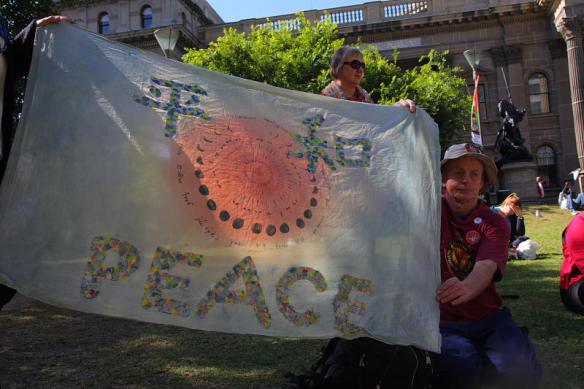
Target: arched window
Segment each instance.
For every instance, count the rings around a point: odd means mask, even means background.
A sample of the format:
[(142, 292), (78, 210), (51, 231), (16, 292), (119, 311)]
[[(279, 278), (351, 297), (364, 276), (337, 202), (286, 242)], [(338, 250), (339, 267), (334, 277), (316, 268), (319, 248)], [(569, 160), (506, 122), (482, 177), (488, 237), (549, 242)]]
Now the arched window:
[(538, 148), (536, 152), (536, 159), (538, 171), (538, 176), (543, 178), (547, 187), (557, 184), (556, 165), (556, 161), (554, 149), (548, 145), (543, 145)]
[(540, 73), (535, 73), (530, 76), (528, 83), (529, 97), (530, 101), (531, 113), (534, 114), (550, 112), (549, 101), (549, 97), (548, 82), (547, 78), (544, 74)]
[(148, 5), (146, 5), (142, 7), (141, 12), (141, 24), (142, 28), (151, 28), (152, 26), (152, 15), (153, 15), (152, 11), (152, 7)]
[(185, 13), (183, 12), (181, 12), (181, 16), (182, 24), (185, 25), (187, 24), (187, 18)]
[(109, 33), (110, 21), (110, 19), (108, 13), (104, 12), (99, 15), (98, 20), (98, 32), (101, 34), (105, 34)]

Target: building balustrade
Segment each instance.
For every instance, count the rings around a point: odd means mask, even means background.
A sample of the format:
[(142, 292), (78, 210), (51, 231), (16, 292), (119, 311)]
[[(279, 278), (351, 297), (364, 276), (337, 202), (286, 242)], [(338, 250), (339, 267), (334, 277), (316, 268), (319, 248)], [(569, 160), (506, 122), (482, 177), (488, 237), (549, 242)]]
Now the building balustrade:
[[(433, 3), (437, 0), (391, 0), (374, 2), (343, 7), (304, 11), (304, 15), (310, 22), (322, 21), (328, 19), (341, 27), (377, 23), (389, 20), (404, 19), (411, 17), (416, 17), (431, 13), (433, 9)], [(302, 27), (296, 20), (296, 15), (288, 14), (266, 18), (248, 19), (216, 26), (211, 25), (203, 27), (208, 42), (223, 34), (223, 29), (231, 27), (243, 32), (249, 32), (253, 26), (265, 27), (269, 25), (276, 30), (287, 28), (295, 31)], [(443, 2), (437, 1), (438, 6)]]
[(400, 1), (390, 5), (384, 6), (384, 18), (396, 18), (420, 14), (428, 11), (428, 0), (422, 1)]
[(321, 20), (330, 19), (334, 23), (338, 25), (346, 24), (351, 23), (360, 23), (364, 22), (363, 9), (358, 8), (358, 9), (345, 10), (328, 14), (323, 14), (320, 18)]

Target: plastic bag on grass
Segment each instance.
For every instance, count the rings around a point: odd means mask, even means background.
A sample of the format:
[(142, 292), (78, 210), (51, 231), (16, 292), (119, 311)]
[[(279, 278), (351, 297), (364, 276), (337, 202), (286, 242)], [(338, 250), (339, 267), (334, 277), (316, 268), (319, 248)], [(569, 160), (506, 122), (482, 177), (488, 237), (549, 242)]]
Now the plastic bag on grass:
[(531, 260), (536, 259), (537, 254), (537, 250), (541, 247), (541, 244), (533, 240), (529, 239), (520, 243), (517, 247), (517, 253), (518, 259), (526, 259)]

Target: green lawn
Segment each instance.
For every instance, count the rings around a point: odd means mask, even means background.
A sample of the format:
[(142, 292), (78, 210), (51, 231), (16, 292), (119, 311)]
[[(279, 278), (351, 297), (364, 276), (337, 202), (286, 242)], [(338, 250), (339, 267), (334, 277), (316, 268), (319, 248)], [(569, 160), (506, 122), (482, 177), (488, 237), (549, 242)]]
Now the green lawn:
[[(536, 346), (539, 358), (544, 368), (544, 388), (584, 388), (584, 317), (566, 311), (559, 297), (559, 270), (562, 260), (561, 233), (573, 216), (569, 212), (561, 210), (556, 206), (532, 206), (527, 209), (525, 217), (526, 225), (526, 235), (542, 244), (535, 261), (511, 261), (508, 265), (504, 278), (498, 288), (501, 294), (517, 294), (521, 297), (517, 300), (507, 299), (503, 302), (511, 308), (515, 319), (521, 325), (527, 326), (531, 337)], [(541, 218), (534, 218), (534, 209), (540, 209)]]
[[(220, 388), (282, 388), (285, 382), (283, 376), (287, 371), (302, 372), (314, 362), (324, 341), (275, 338), (206, 332), (80, 313), (25, 300), (0, 313), (0, 388), (142, 388), (165, 387)], [(515, 318), (520, 324), (528, 327), (544, 369), (544, 388), (584, 388), (584, 316), (577, 316), (566, 311), (561, 304), (558, 291), (558, 277), (561, 260), (561, 232), (572, 216), (554, 206), (533, 206), (526, 210), (527, 235), (543, 244), (538, 259), (533, 261), (514, 261), (509, 264), (504, 278), (499, 287), (501, 294), (520, 295), (519, 299), (506, 299), (505, 304), (511, 307)], [(534, 209), (540, 209), (543, 217), (536, 219), (533, 215)]]

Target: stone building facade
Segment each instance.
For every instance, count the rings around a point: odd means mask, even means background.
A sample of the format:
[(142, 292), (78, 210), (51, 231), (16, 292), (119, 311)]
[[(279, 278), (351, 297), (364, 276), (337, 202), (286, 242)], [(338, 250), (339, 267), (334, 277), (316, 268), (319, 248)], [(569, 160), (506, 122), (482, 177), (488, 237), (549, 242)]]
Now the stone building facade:
[[(400, 63), (405, 67), (414, 65), (418, 58), (432, 49), (449, 50), (451, 65), (463, 67), (471, 93), (473, 88), (472, 71), (463, 56), (465, 50), (474, 49), (480, 53), (480, 63), (478, 67), (483, 139), (486, 150), (498, 158), (494, 146), (501, 121), (496, 109), (498, 100), (508, 98), (508, 91), (517, 108), (526, 108), (527, 112), (520, 126), (525, 145), (532, 154), (537, 165), (537, 173), (545, 178), (550, 186), (559, 186), (569, 172), (579, 167), (584, 169), (584, 55), (582, 49), (582, 22), (584, 18), (584, 0), (394, 0), (371, 2), (333, 9), (304, 11), (309, 21), (329, 17), (339, 25), (339, 34), (349, 42), (359, 42), (363, 45), (374, 45), (390, 59), (395, 47), (400, 51)], [(98, 33), (100, 16), (106, 11), (110, 16), (110, 37), (155, 51), (156, 44), (151, 36), (153, 28), (141, 28), (145, 4), (153, 8), (152, 27), (177, 24), (184, 36), (177, 54), (185, 47), (201, 47), (218, 38), (227, 26), (248, 32), (253, 25), (265, 24), (267, 19), (249, 19), (225, 24), (205, 0), (142, 0), (104, 1), (94, 0), (89, 5), (63, 9), (63, 14), (69, 15), (87, 29)], [(269, 17), (276, 29), (292, 22), (294, 14)]]
[(105, 34), (110, 39), (117, 40), (147, 50), (163, 54), (153, 34), (154, 30), (163, 27), (174, 27), (180, 31), (180, 37), (173, 55), (174, 59), (180, 59), (186, 48), (200, 48), (207, 44), (202, 40), (201, 29), (206, 25), (223, 25), (223, 20), (205, 0), (92, 0), (80, 1), (78, 6), (66, 6), (67, 1), (54, 0), (61, 7), (60, 13), (68, 16), (81, 27), (95, 33)]

